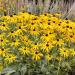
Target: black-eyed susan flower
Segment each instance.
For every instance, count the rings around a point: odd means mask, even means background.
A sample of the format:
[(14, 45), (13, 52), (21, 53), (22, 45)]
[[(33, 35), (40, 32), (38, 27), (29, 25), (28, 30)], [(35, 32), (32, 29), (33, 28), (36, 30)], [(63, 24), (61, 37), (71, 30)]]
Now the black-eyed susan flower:
[(57, 56), (56, 59), (58, 62), (62, 61), (63, 58), (61, 56)]
[(39, 30), (36, 28), (32, 28), (34, 29), (29, 30), (29, 33), (32, 35), (38, 35), (39, 34)]
[(55, 39), (55, 36), (57, 35), (53, 34), (47, 33), (42, 36), (41, 37), (42, 40), (45, 41), (49, 41)]
[(49, 54), (46, 54), (45, 57), (46, 60), (48, 61), (52, 60), (53, 56)]
[(24, 55), (29, 55), (30, 53), (30, 49), (27, 47), (21, 47), (20, 49), (19, 47), (19, 52)]
[(16, 55), (12, 54), (7, 54), (5, 57), (4, 61), (8, 63), (11, 63), (15, 61), (17, 57)]
[(70, 49), (70, 54), (71, 56), (75, 56), (75, 49)]
[(32, 54), (32, 59), (37, 61), (40, 60), (43, 55), (43, 54), (37, 51), (34, 51)]
[(18, 34), (16, 32), (12, 30), (13, 31), (11, 31), (8, 33), (8, 37), (12, 37), (11, 38), (16, 36)]
[(63, 58), (68, 58), (69, 56), (69, 49), (65, 48), (60, 48), (59, 51), (60, 56), (65, 57)]
[(35, 51), (35, 50), (39, 49), (39, 44), (37, 42), (33, 43), (32, 41), (31, 46), (31, 51)]
[(19, 24), (16, 26), (16, 30), (15, 32), (17, 35), (24, 34), (22, 33), (27, 31), (25, 27), (27, 27), (21, 24)]
[(6, 37), (5, 36), (6, 34), (4, 32), (0, 31), (0, 38)]
[(8, 24), (7, 24), (3, 22), (1, 22), (0, 25), (0, 30), (5, 31), (7, 31), (9, 29)]
[(18, 47), (20, 44), (20, 40), (18, 39), (13, 39), (11, 43), (10, 44), (11, 46)]
[(56, 41), (56, 45), (62, 46), (63, 44), (64, 46), (64, 40), (62, 39), (57, 39)]
[(54, 46), (50, 43), (46, 42), (41, 44), (41, 48), (43, 51), (48, 53), (49, 52), (50, 52), (53, 47)]
[(1, 38), (0, 39), (0, 46), (8, 45), (6, 44), (10, 41), (8, 40), (4, 37), (3, 37)]
[(0, 48), (0, 56), (1, 56), (5, 57), (10, 50), (8, 49), (10, 48)]
[(21, 42), (25, 45), (28, 46), (33, 42), (27, 37), (29, 36), (23, 35), (21, 35), (20, 38)]
[(20, 40), (23, 41), (28, 41), (28, 39), (29, 41), (28, 36), (24, 35), (20, 35)]

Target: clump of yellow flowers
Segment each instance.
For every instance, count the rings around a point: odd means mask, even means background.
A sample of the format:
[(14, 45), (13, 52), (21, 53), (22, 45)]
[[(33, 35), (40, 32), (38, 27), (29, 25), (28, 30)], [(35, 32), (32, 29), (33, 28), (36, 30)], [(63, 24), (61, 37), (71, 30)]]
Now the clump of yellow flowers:
[[(1, 66), (0, 68), (1, 72), (2, 72), (4, 68), (11, 67), (12, 67), (16, 70), (20, 67), (26, 66), (27, 71), (26, 72), (24, 75), (43, 75), (51, 75), (52, 72), (52, 75), (61, 75), (62, 72), (62, 75), (68, 75), (66, 74), (70, 69), (72, 59), (73, 60), (75, 60), (75, 22), (73, 22), (70, 20), (63, 20), (54, 15), (48, 14), (44, 14), (37, 16), (32, 14), (26, 13), (19, 13), (18, 15), (4, 16), (3, 15), (0, 19), (0, 66)], [(28, 73), (30, 72), (31, 74)], [(41, 72), (42, 74), (39, 73)]]

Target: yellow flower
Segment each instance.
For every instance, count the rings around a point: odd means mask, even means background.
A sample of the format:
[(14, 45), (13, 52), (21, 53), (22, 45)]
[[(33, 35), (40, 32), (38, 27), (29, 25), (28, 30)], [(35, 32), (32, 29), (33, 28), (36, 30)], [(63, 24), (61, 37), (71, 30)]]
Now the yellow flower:
[(34, 51), (34, 53), (32, 53), (32, 59), (37, 61), (40, 60), (43, 55), (43, 54), (37, 51)]
[(38, 29), (36, 28), (32, 28), (34, 29), (29, 30), (29, 33), (32, 35), (38, 35), (39, 33)]
[(59, 13), (55, 13), (57, 14), (53, 14), (57, 17), (61, 17), (63, 15)]
[(36, 41), (35, 43), (31, 43), (32, 49), (31, 47), (31, 51), (33, 51), (39, 49), (39, 45)]
[(20, 43), (19, 39), (15, 39), (17, 40), (13, 40), (10, 44), (11, 46), (15, 46), (16, 47), (20, 45)]
[(53, 56), (49, 54), (46, 54), (45, 57), (46, 60), (48, 61), (52, 60)]
[(56, 57), (56, 60), (60, 62), (60, 60), (61, 62), (63, 58), (61, 57)]
[(71, 35), (70, 34), (70, 38), (71, 42), (75, 42), (75, 34)]
[(60, 45), (58, 46), (64, 45), (64, 40), (62, 39), (57, 39), (56, 41), (56, 45)]
[(32, 17), (27, 13), (26, 12), (24, 13), (20, 12), (18, 15), (18, 22), (23, 22), (23, 17), (25, 22), (26, 21), (30, 19), (28, 18)]
[(50, 19), (54, 24), (58, 24), (59, 20), (59, 19), (55, 17), (51, 17)]
[(28, 36), (24, 35), (21, 35), (20, 38), (22, 41), (27, 41), (28, 40)]
[(1, 24), (0, 29), (0, 30), (5, 31), (7, 31), (9, 29), (8, 24), (7, 24), (3, 22), (3, 24), (1, 21), (0, 26)]
[(14, 31), (10, 31), (8, 35), (8, 36), (12, 37), (11, 38), (16, 36), (18, 34)]
[(20, 29), (19, 29), (15, 31), (15, 34), (18, 35), (23, 34), (23, 31)]
[(70, 49), (70, 54), (71, 56), (75, 56), (75, 50), (74, 49)]
[(6, 61), (4, 62), (11, 63), (16, 60), (17, 56), (13, 54), (8, 54), (6, 55), (4, 60)]
[(60, 56), (65, 57), (63, 58), (68, 58), (69, 56), (69, 49), (65, 48), (60, 48), (59, 51)]
[(4, 49), (6, 48), (0, 48), (0, 56), (1, 56), (5, 57), (9, 51), (9, 49), (8, 48)]
[(0, 38), (1, 38), (5, 37), (5, 33), (4, 32), (0, 32)]
[(50, 52), (53, 47), (54, 46), (50, 43), (46, 42), (47, 43), (43, 43), (40, 45), (42, 50), (45, 52), (48, 52), (46, 53)]
[(24, 44), (25, 46), (29, 46), (32, 42), (29, 38), (28, 40), (28, 36), (24, 35), (22, 35), (21, 34), (20, 39)]
[(74, 32), (70, 32), (65, 35), (65, 39), (74, 43), (75, 41), (75, 33)]
[(21, 29), (25, 31), (24, 29), (26, 29), (27, 25), (24, 23), (17, 23), (16, 29)]
[(20, 53), (24, 55), (29, 55), (30, 53), (30, 49), (27, 47), (21, 47), (23, 48), (19, 48)]
[(39, 25), (37, 24), (33, 21), (31, 19), (31, 21), (28, 25), (28, 26), (30, 29), (30, 30), (35, 28)]
[(0, 46), (3, 46), (8, 44), (6, 43), (10, 42), (5, 38), (0, 38)]
[(16, 28), (18, 29), (14, 32), (18, 35), (23, 34), (23, 31), (27, 32), (25, 31), (27, 31), (25, 27), (26, 27), (26, 26), (19, 24), (21, 25), (18, 24)]
[(55, 39), (55, 35), (57, 34), (53, 34), (47, 33), (49, 34), (45, 34), (42, 36), (41, 37), (42, 40), (47, 41), (47, 42), (52, 40)]
[(9, 23), (10, 21), (10, 16), (2, 16), (1, 19), (5, 21), (3, 22)]
[(46, 34), (40, 37), (42, 38), (40, 39), (48, 41), (50, 40), (49, 35), (50, 34)]

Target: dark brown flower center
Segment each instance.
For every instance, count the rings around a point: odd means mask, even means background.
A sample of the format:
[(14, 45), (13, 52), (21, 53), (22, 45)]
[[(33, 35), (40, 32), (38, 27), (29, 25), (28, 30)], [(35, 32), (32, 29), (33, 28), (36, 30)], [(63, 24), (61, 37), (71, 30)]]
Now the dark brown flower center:
[(35, 29), (32, 30), (35, 31)]
[(47, 20), (50, 21), (52, 20)]
[(72, 27), (69, 28), (72, 29)]
[(30, 14), (31, 14), (31, 12), (27, 12)]
[(48, 36), (48, 34), (44, 35), (47, 36)]
[(48, 25), (52, 24), (50, 23), (49, 21)]
[(34, 25), (34, 23), (30, 23), (33, 25)]
[(3, 42), (2, 38), (1, 41), (2, 42)]
[(15, 40), (12, 42), (17, 42)]
[(59, 41), (59, 39), (56, 40)]
[(13, 17), (13, 15), (10, 15), (10, 17)]
[(47, 14), (43, 14), (46, 16), (47, 16)]
[(26, 48), (23, 49), (26, 50)]
[(64, 52), (66, 52), (65, 49)]
[(38, 54), (37, 50), (35, 53), (36, 54)]
[(68, 21), (65, 23), (70, 23)]
[(49, 44), (46, 44), (47, 47), (49, 47)]
[(69, 28), (69, 26), (65, 26), (68, 28)]
[(55, 23), (55, 21), (52, 22)]
[(68, 20), (68, 18), (65, 19)]
[(41, 21), (40, 23), (42, 23)]
[(51, 32), (48, 34), (53, 34)]
[(12, 34), (14, 31), (11, 31)]
[(4, 51), (3, 47), (1, 50)]
[(21, 27), (18, 28), (21, 29)]
[(2, 25), (5, 27), (5, 24)]
[(47, 47), (49, 47), (49, 44), (46, 44)]
[(59, 26), (61, 25), (59, 24), (58, 24)]
[(34, 44), (37, 45), (37, 43)]
[(74, 35), (70, 35), (71, 39), (73, 36)]

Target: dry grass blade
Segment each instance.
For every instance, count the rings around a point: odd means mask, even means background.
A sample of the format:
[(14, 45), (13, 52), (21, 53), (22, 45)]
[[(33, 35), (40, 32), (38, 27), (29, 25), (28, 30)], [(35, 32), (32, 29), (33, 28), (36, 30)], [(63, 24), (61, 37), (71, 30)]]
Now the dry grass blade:
[(74, 18), (75, 16), (75, 2), (74, 2), (70, 9), (69, 9), (67, 17), (72, 18)]

